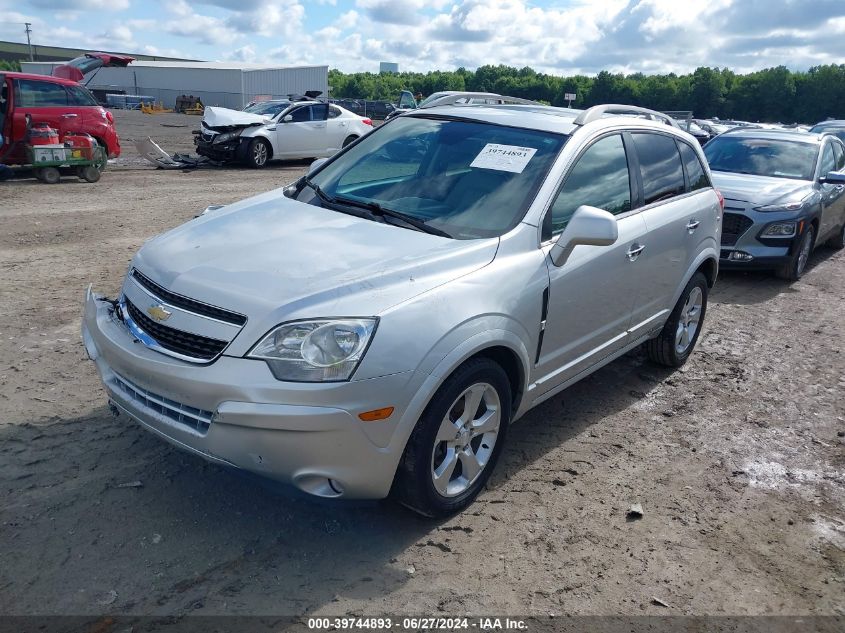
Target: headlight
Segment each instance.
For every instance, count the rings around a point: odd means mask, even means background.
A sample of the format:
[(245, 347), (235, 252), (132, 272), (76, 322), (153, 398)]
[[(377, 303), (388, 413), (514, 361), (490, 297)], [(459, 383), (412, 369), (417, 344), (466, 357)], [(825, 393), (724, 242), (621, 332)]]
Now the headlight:
[(796, 230), (796, 222), (783, 222), (781, 223), (773, 223), (768, 226), (761, 235), (761, 237), (794, 237)]
[(286, 323), (274, 328), (251, 350), (247, 357), (265, 360), (277, 380), (304, 382), (344, 381), (349, 379), (365, 353), (377, 323), (376, 318), (356, 318), (352, 319), (324, 319)]
[(808, 204), (810, 199), (813, 196), (809, 196), (799, 201), (755, 207), (754, 210), (761, 212), (788, 212), (793, 213), (801, 210)]
[(233, 132), (223, 133), (218, 135), (213, 139), (212, 144), (218, 144), (227, 142), (239, 137), (241, 132), (237, 132)]

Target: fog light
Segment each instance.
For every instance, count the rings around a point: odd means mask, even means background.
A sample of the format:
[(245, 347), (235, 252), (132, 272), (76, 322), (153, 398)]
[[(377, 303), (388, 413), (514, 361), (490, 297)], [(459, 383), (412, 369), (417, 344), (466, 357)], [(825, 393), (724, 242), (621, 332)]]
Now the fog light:
[(796, 222), (780, 222), (778, 223), (774, 223), (769, 225), (762, 234), (762, 236), (769, 237), (793, 237), (796, 232)]
[(753, 259), (753, 256), (745, 252), (741, 251), (733, 251), (730, 256), (730, 259), (736, 261), (749, 261)]

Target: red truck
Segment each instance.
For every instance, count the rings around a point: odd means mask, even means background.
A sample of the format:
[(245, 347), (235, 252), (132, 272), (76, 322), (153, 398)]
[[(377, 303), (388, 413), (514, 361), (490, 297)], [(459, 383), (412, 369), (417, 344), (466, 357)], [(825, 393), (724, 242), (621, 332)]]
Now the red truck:
[(105, 148), (110, 159), (120, 155), (120, 146), (112, 114), (98, 104), (91, 92), (77, 82), (86, 74), (101, 66), (125, 66), (134, 60), (130, 57), (100, 53), (89, 53), (54, 69), (52, 76), (0, 71), (0, 164), (23, 164), (29, 161), (26, 149), (27, 114), (33, 123), (45, 123), (58, 131), (61, 138), (68, 132), (82, 132), (90, 134)]

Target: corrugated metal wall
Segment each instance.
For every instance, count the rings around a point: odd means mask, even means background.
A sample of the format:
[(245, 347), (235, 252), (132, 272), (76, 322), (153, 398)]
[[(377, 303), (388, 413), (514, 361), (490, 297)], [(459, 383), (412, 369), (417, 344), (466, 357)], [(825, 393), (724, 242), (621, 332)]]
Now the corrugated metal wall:
[[(308, 90), (321, 90), (324, 97), (328, 96), (328, 66), (298, 67), (256, 70), (163, 66), (147, 66), (134, 64), (124, 68), (102, 68), (85, 78), (84, 83), (90, 87), (121, 90), (128, 94), (151, 96), (157, 102), (161, 102), (167, 107), (174, 107), (177, 97), (183, 94), (199, 97), (205, 105), (215, 105), (236, 109), (240, 109), (258, 95), (284, 97), (292, 93), (302, 94)], [(57, 64), (37, 62), (23, 62), (22, 67), (24, 72), (49, 75)]]
[(270, 96), (276, 98), (283, 98), (290, 94), (303, 94), (307, 91), (312, 90), (322, 91), (322, 98), (328, 98), (328, 66), (315, 66), (311, 67), (296, 67), (281, 69), (253, 70), (243, 70), (243, 90), (246, 103), (258, 96)]

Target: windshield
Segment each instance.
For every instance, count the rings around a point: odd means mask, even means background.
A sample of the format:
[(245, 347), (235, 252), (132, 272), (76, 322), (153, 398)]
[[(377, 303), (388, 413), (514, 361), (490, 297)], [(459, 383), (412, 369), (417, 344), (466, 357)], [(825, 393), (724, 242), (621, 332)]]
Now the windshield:
[(441, 117), (404, 116), (393, 120), (366, 136), (311, 178), (311, 183), (319, 187), (324, 196), (319, 196), (309, 187), (301, 188), (296, 199), (322, 206), (335, 207), (345, 199), (401, 213), (455, 239), (468, 239), (499, 236), (511, 229), (521, 220), (567, 137), (558, 134)]
[(723, 135), (717, 137), (707, 144), (704, 151), (711, 168), (718, 171), (805, 180), (812, 180), (819, 148), (814, 144), (796, 141), (761, 138), (752, 138)]
[(281, 102), (277, 101), (269, 101), (267, 102), (259, 102), (248, 106), (242, 111), (260, 115), (275, 116), (290, 106), (290, 102), (288, 101)]
[(810, 129), (809, 132), (818, 134), (825, 133), (833, 134), (845, 142), (845, 125), (831, 125), (819, 124)]

